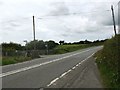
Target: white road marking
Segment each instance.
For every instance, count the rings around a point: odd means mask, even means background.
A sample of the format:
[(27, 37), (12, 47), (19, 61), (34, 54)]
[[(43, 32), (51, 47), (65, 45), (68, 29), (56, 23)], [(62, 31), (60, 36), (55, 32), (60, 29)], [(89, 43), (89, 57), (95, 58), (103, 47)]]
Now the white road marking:
[(54, 79), (54, 80), (50, 82), (51, 83), (47, 85), (48, 87), (58, 80), (60, 78), (58, 78)]
[(78, 64), (75, 66), (78, 67), (80, 65)]
[[(94, 52), (93, 54), (89, 56), (85, 59), (83, 60), (79, 63), (73, 67), (71, 67), (73, 68), (67, 71), (61, 75), (57, 78), (50, 82), (51, 83), (46, 86), (48, 87), (52, 85), (58, 80), (63, 77), (67, 74), (72, 71), (72, 69), (76, 69), (75, 68), (87, 60), (95, 54)], [(83, 70), (84, 72), (87, 67)]]
[(75, 66), (71, 69), (75, 69), (76, 67)]
[(11, 71), (0, 74), (0, 77), (3, 77), (14, 74), (25, 71), (35, 68), (39, 67), (43, 65), (44, 65), (55, 62), (60, 60), (74, 56), (82, 53), (90, 51), (92, 49), (90, 49), (77, 53), (71, 55), (65, 56), (64, 57), (53, 60), (39, 64), (38, 64), (31, 66), (23, 68), (16, 70)]
[(67, 74), (72, 71), (71, 69), (66, 72)]
[(47, 87), (51, 86), (53, 84), (58, 80), (67, 74), (72, 71), (71, 69), (61, 75), (57, 78), (51, 81), (50, 84), (47, 85)]
[(66, 72), (64, 73), (59, 77), (61, 78), (67, 74)]

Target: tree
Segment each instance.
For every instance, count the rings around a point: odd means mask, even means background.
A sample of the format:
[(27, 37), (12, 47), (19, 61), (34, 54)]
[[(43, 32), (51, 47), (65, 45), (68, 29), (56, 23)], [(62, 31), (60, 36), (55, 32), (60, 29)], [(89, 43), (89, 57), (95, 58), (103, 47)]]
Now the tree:
[(52, 49), (56, 47), (58, 44), (58, 43), (53, 42), (55, 41), (49, 40), (51, 41), (46, 41), (45, 43), (48, 47), (48, 49)]
[(36, 41), (32, 41), (27, 44), (26, 47), (28, 50), (34, 50), (34, 45), (36, 48), (36, 50), (45, 50), (46, 48), (46, 44), (50, 50), (51, 49), (52, 49), (58, 45), (58, 44), (51, 40), (50, 41), (46, 41), (44, 42), (43, 40), (39, 40), (39, 42), (37, 39)]
[(9, 43), (2, 43), (2, 50), (23, 50), (25, 48), (19, 44), (11, 42)]
[(84, 41), (80, 41), (79, 44), (84, 44)]
[(31, 42), (27, 43), (26, 48), (29, 50), (34, 50), (34, 46), (36, 50), (44, 50), (45, 48), (45, 42), (42, 40), (38, 40), (40, 41), (36, 40), (34, 41), (29, 41)]
[(62, 45), (66, 42), (63, 41), (59, 41), (60, 45)]
[(86, 40), (85, 39), (84, 44), (89, 44), (93, 42), (87, 40)]
[(24, 50), (24, 47), (19, 44), (11, 42), (9, 43), (4, 43), (0, 44), (2, 45), (2, 55), (5, 56), (9, 56), (7, 55), (11, 56), (16, 54), (14, 53), (18, 50)]

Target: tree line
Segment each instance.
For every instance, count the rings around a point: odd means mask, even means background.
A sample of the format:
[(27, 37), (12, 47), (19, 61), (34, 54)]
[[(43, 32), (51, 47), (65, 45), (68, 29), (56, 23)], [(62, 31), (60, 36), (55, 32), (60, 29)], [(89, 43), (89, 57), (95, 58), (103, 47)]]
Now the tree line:
[(87, 40), (76, 42), (71, 43), (71, 42), (68, 43), (64, 41), (59, 41), (60, 45), (67, 45), (80, 44), (89, 44), (102, 43), (106, 41), (107, 40), (109, 39), (101, 40), (90, 41), (86, 39)]
[(0, 44), (2, 45), (2, 51), (8, 51), (23, 50), (34, 50), (34, 48), (37, 50), (46, 50), (46, 48), (51, 49), (52, 49), (59, 45), (66, 45), (81, 44), (91, 44), (104, 42), (108, 39), (104, 39), (106, 40), (102, 40), (90, 41), (88, 40), (76, 42), (71, 43), (71, 42), (68, 43), (64, 41), (59, 41), (59, 43), (54, 42), (56, 41), (51, 40), (47, 41), (39, 40), (31, 41), (25, 44), (27, 45), (23, 46), (20, 44), (14, 43), (12, 42), (8, 43), (4, 43)]

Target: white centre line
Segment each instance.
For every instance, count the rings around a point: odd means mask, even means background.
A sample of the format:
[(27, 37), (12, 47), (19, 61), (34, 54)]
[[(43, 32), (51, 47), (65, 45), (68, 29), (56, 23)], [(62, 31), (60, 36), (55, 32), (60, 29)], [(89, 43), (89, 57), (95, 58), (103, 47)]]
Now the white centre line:
[(50, 86), (58, 80), (60, 78), (57, 78), (52, 81), (51, 82), (48, 86), (47, 84), (48, 88)]
[(76, 67), (75, 66), (71, 69), (75, 69)]
[(65, 72), (58, 77), (51, 81), (50, 84), (47, 85), (47, 87), (51, 86), (52, 85), (58, 80), (66, 75), (74, 69), (80, 65), (91, 57), (96, 53), (93, 53), (93, 54), (89, 56), (76, 65), (73, 67), (71, 67), (73, 68)]
[(39, 67), (43, 65), (49, 64), (57, 61), (63, 60), (63, 59), (71, 57), (82, 53), (90, 51), (92, 49), (90, 49), (77, 53), (71, 55), (65, 56), (64, 57), (53, 60), (46, 62), (38, 64), (32, 66), (26, 67), (20, 69), (7, 72), (0, 74), (0, 77), (3, 77), (14, 74), (25, 71), (35, 68)]

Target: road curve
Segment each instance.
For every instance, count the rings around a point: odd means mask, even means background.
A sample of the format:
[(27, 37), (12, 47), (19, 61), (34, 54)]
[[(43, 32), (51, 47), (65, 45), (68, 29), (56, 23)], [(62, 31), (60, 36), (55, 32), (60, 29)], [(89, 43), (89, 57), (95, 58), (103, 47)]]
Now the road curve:
[(5, 88), (34, 88), (47, 87), (47, 85), (49, 85), (52, 80), (53, 82), (53, 80), (61, 75), (72, 68), (76, 65), (84, 60), (89, 57), (94, 53), (101, 49), (103, 47), (99, 46), (97, 47), (93, 47), (84, 49), (69, 53), (58, 55), (43, 56), (43, 58), (36, 59), (31, 61), (28, 61), (23, 63), (15, 64), (11, 65), (3, 66), (2, 71), (4, 73), (0, 74), (0, 77), (2, 77), (2, 87)]

